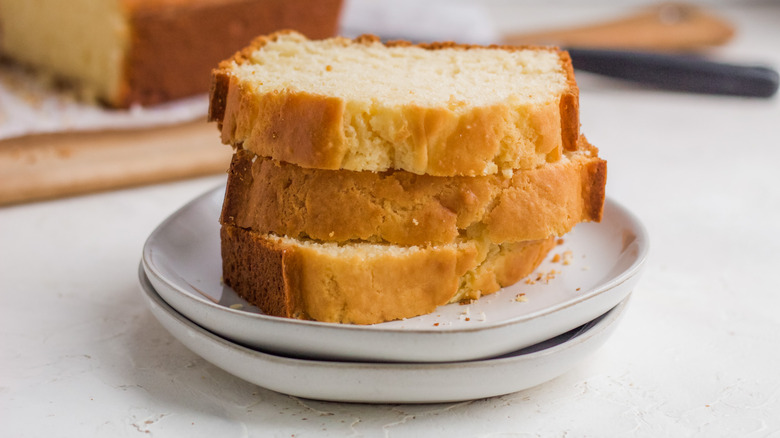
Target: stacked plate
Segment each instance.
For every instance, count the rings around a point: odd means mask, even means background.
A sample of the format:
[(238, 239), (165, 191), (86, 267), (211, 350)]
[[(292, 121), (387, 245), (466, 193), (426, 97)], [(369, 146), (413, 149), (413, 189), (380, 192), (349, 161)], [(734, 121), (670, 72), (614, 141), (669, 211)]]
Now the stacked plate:
[(596, 349), (608, 338), (626, 307), (631, 290), (637, 282), (647, 254), (648, 244), (646, 232), (636, 217), (615, 202), (607, 199), (602, 223), (579, 224), (530, 278), (468, 305), (453, 304), (440, 307), (434, 314), (368, 326), (348, 325), (295, 320), (264, 315), (222, 283), (218, 220), (224, 194), (224, 185), (197, 198), (169, 217), (152, 233), (145, 244), (139, 275), (141, 288), (154, 315), (170, 333), (197, 354), (221, 368), (245, 380), (276, 391), (302, 397), (336, 401), (387, 403), (447, 402), (501, 395), (531, 387), (560, 375)]

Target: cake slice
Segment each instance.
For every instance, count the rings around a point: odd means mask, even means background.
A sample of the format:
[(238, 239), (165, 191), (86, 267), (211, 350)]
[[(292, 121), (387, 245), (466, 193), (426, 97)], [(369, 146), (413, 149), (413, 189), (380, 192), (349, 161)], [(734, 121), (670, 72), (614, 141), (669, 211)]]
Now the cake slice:
[(450, 244), (464, 236), (497, 243), (544, 239), (565, 234), (581, 221), (600, 221), (605, 194), (606, 162), (597, 156), (597, 150), (582, 138), (579, 150), (566, 152), (560, 160), (539, 168), (503, 174), (471, 177), (441, 177), (398, 171), (381, 172), (309, 169), (256, 156), (248, 151), (238, 149), (231, 164), (222, 215), (223, 223), (260, 232), (327, 241), (359, 240), (407, 245)]
[(433, 312), (437, 306), (468, 299), (475, 299), (518, 281), (532, 272), (543, 260), (555, 243), (552, 239), (516, 243), (490, 244), (472, 239), (450, 244), (434, 246), (402, 246), (361, 242), (320, 242), (259, 233), (223, 223), (221, 233), (224, 282), (240, 295), (269, 315), (327, 322), (369, 324), (412, 317)]
[(333, 35), (337, 29), (341, 0), (31, 0), (0, 0), (0, 55), (53, 76), (57, 79), (75, 84), (85, 96), (97, 99), (110, 106), (125, 107), (135, 104), (147, 105), (207, 92), (209, 88), (209, 73), (215, 65), (257, 35), (288, 27), (294, 27), (313, 37), (325, 37)]
[(559, 159), (563, 150), (576, 150), (579, 134), (578, 91), (568, 53), (553, 48), (533, 47), (480, 47), (448, 43), (413, 45), (407, 42), (382, 43), (374, 36), (310, 40), (298, 33), (287, 30), (259, 38), (213, 71), (209, 119), (218, 122), (223, 143), (246, 149), (258, 155), (308, 168), (377, 171), (392, 169), (439, 176), (470, 176), (494, 174), (513, 169), (531, 169)]

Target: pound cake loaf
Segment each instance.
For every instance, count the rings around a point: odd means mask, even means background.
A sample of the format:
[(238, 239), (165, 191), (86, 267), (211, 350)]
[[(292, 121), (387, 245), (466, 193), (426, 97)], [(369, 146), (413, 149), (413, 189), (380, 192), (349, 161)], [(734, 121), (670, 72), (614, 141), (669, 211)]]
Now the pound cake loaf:
[(416, 316), (433, 312), (438, 306), (467, 299), (475, 299), (518, 281), (529, 274), (541, 263), (556, 242), (552, 239), (495, 245), (473, 240), (438, 246), (401, 246), (361, 242), (353, 243), (317, 242), (255, 232), (223, 224), (221, 231), (224, 280), (238, 293), (270, 315), (327, 322), (370, 324)]
[(127, 107), (133, 104), (149, 105), (209, 91), (209, 72), (215, 65), (258, 35), (286, 28), (295, 28), (312, 37), (321, 38), (334, 35), (336, 29), (342, 0), (36, 0), (0, 0), (0, 55), (73, 84), (86, 96), (114, 107)]
[(377, 171), (392, 169), (438, 176), (472, 176), (494, 174), (509, 170), (536, 168), (559, 159), (564, 150), (576, 150), (579, 133), (578, 91), (568, 52), (542, 47), (483, 47), (444, 43), (413, 45), (407, 42), (383, 43), (373, 36), (311, 40), (296, 32), (286, 31), (255, 39), (253, 43), (222, 64), (213, 72), (209, 120), (218, 122), (223, 142), (262, 156), (308, 168)]
[(471, 177), (441, 177), (398, 171), (381, 172), (309, 169), (256, 156), (248, 151), (238, 149), (231, 163), (221, 222), (258, 232), (327, 241), (352, 241), (386, 242), (401, 245), (435, 245), (452, 243), (464, 236), (474, 239), (486, 239), (493, 243), (535, 240), (566, 234), (580, 221), (600, 221), (605, 192), (606, 162), (597, 156), (597, 150), (582, 138), (578, 151), (567, 151), (560, 160), (542, 167), (514, 173)]

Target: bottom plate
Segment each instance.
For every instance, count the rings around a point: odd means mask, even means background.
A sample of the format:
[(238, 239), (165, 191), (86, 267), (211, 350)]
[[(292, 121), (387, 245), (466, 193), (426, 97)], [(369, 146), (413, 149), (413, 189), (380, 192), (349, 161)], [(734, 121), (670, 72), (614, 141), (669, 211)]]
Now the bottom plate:
[(541, 343), (491, 359), (461, 362), (437, 363), (372, 363), (298, 359), (253, 350), (222, 338), (193, 323), (171, 307), (157, 294), (142, 269), (139, 269), (140, 284), (152, 313), (171, 334), (191, 350), (216, 366), (247, 381), (278, 392), (300, 397), (331, 401), (377, 403), (431, 403), (460, 401), (502, 395), (532, 387), (561, 375), (602, 345), (613, 331), (626, 307), (628, 298), (603, 315), (573, 330)]

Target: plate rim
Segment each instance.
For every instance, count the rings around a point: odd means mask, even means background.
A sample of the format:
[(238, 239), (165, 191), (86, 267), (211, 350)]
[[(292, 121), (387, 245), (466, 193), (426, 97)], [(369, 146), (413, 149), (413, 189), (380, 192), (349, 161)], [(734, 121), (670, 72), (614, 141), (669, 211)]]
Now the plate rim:
[(494, 357), (459, 361), (437, 362), (391, 362), (357, 361), (292, 357), (242, 345), (212, 332), (186, 317), (165, 301), (147, 278), (142, 278), (146, 273), (139, 269), (139, 284), (145, 296), (151, 300), (157, 305), (170, 317), (192, 330), (230, 348), (254, 355), (271, 357), (281, 361), (289, 362), (293, 365), (314, 365), (319, 366), (332, 365), (367, 368), (388, 368), (388, 370), (418, 368), (425, 369), (456, 368), (480, 366), (489, 363), (499, 363), (517, 361), (534, 356), (542, 356), (551, 354), (560, 349), (569, 348), (574, 341), (582, 341), (598, 333), (593, 330), (598, 328), (602, 330), (620, 320), (631, 301), (632, 293), (630, 293), (617, 304), (602, 314), (582, 325), (586, 325), (596, 320), (601, 319), (583, 332), (550, 347), (527, 353), (519, 353), (526, 347)]

